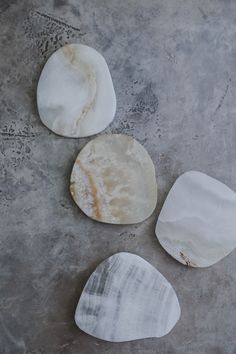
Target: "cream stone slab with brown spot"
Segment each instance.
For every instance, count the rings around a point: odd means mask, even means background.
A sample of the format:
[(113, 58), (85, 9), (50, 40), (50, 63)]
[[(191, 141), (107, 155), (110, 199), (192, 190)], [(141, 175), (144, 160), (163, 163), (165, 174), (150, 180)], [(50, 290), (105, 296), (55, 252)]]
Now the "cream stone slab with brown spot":
[(178, 178), (171, 189), (164, 204), (158, 219), (156, 227), (156, 234), (160, 243), (168, 253), (180, 262), (186, 265), (194, 267), (207, 267), (212, 265), (219, 261), (230, 253), (236, 246), (236, 193), (219, 181), (203, 173), (195, 171), (189, 171)]
[(51, 55), (43, 69), (38, 83), (37, 92), (37, 102), (39, 114), (42, 121), (48, 128), (57, 134), (67, 137), (84, 137), (99, 133), (103, 130), (110, 124), (114, 117), (116, 109), (116, 98), (110, 73), (106, 62), (103, 56), (93, 48), (80, 44), (70, 44), (61, 48)]
[(100, 136), (89, 142), (80, 152), (76, 160), (72, 171), (70, 183), (70, 189), (72, 196), (76, 203), (86, 215), (97, 221), (114, 224), (131, 224), (141, 222), (150, 216), (154, 210), (157, 202), (157, 186), (154, 165), (149, 155), (142, 145), (130, 136), (118, 134)]

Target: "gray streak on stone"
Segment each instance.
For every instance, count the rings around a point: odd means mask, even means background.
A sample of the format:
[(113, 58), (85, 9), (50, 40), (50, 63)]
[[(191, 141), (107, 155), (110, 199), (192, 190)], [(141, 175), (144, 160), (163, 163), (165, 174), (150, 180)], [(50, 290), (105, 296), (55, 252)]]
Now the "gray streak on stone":
[[(176, 295), (171, 285), (158, 271), (142, 258), (136, 255), (125, 252), (120, 252), (103, 261), (90, 276), (79, 300), (75, 315), (75, 320), (78, 326), (87, 333), (97, 338), (113, 342), (121, 342), (150, 337), (162, 337), (171, 331), (180, 317), (180, 306)], [(113, 264), (117, 264), (117, 268), (112, 267)], [(99, 285), (94, 288), (94, 282)], [(99, 291), (101, 285), (103, 292)]]

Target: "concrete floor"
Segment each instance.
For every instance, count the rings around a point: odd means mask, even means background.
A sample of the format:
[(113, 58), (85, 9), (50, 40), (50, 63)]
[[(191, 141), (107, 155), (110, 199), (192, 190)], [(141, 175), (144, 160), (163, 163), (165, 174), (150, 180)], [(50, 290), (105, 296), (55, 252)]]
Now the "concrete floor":
[[(156, 239), (154, 229), (158, 214), (168, 191), (177, 177), (187, 170), (195, 169), (206, 173), (224, 182), (236, 191), (236, 119), (236, 1), (224, 0), (129, 0), (125, 1), (107, 0), (41, 0), (0, 0), (0, 7), (0, 118), (0, 162), (1, 166), (0, 211), (0, 353), (70, 354), (231, 354), (236, 353), (236, 251), (209, 269), (189, 269), (168, 256)], [(58, 48), (68, 42), (84, 43), (98, 49), (106, 57), (114, 82), (118, 105), (115, 120), (105, 132), (122, 132), (133, 136), (145, 146), (154, 161), (159, 185), (159, 198), (156, 212), (144, 223), (131, 226), (116, 226), (99, 224), (86, 217), (71, 199), (68, 188), (70, 174), (75, 157), (89, 139), (67, 139), (55, 135), (42, 125), (37, 113), (35, 97), (36, 87), (40, 72), (47, 58)], [(87, 335), (76, 327), (73, 318), (76, 305), (86, 280), (98, 263), (117, 251), (129, 251), (140, 255), (158, 269), (173, 285), (178, 295), (182, 310), (182, 317), (171, 333), (160, 339), (148, 339), (116, 344), (101, 341)]]

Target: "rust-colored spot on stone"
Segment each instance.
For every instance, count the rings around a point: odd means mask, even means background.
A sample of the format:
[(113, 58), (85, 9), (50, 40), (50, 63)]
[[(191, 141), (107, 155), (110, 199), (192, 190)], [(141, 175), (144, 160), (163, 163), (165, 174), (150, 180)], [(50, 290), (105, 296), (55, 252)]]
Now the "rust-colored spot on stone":
[(76, 164), (78, 164), (81, 170), (87, 177), (91, 191), (91, 194), (93, 201), (92, 207), (93, 211), (93, 217), (97, 220), (101, 220), (101, 214), (100, 207), (99, 203), (98, 192), (96, 187), (92, 176), (90, 172), (86, 170), (86, 168), (81, 164), (80, 160), (76, 160)]
[(70, 183), (70, 187), (68, 188), (70, 188), (70, 192), (73, 197), (75, 196), (75, 181), (71, 181)]
[(180, 256), (187, 266), (197, 267), (197, 265), (190, 260), (187, 256), (185, 256), (183, 252), (180, 252)]

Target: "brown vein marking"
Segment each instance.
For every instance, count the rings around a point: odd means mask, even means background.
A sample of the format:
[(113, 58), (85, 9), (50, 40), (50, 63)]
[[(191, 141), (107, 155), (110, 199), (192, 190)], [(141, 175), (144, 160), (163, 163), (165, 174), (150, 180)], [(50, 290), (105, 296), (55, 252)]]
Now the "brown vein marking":
[[(91, 72), (90, 71), (90, 66), (85, 64), (84, 68), (87, 74), (87, 78), (90, 83), (91, 87), (95, 86), (95, 91), (93, 96), (90, 102), (85, 105), (80, 116), (77, 118), (76, 122), (76, 126), (78, 126), (81, 120), (86, 116), (90, 109), (94, 106), (96, 95), (96, 79), (95, 75)], [(62, 49), (65, 56), (69, 61), (71, 65), (77, 66), (81, 65), (81, 62), (80, 64), (76, 55), (76, 48), (71, 46), (72, 45), (68, 45), (62, 48)]]
[(99, 203), (98, 192), (96, 187), (92, 176), (90, 172), (86, 170), (84, 166), (83, 167), (80, 161), (81, 160), (76, 160), (76, 162), (79, 166), (82, 172), (87, 176), (91, 190), (91, 193), (93, 200), (92, 206), (93, 210), (93, 215), (96, 219), (97, 220), (101, 220), (101, 213)]
[(76, 125), (77, 126), (79, 125), (80, 121), (84, 119), (89, 111), (91, 110), (95, 103), (96, 95), (96, 79), (94, 75), (90, 72), (89, 73), (89, 68), (87, 71), (87, 75), (88, 81), (90, 81), (92, 87), (94, 84), (95, 88), (95, 91), (92, 100), (88, 103), (85, 106), (82, 111), (81, 115), (77, 118)]
[(81, 114), (77, 120), (76, 125), (77, 126), (78, 126), (80, 121), (86, 116), (89, 111), (93, 106), (95, 101), (95, 96), (92, 101), (84, 107)]
[(64, 53), (64, 54), (68, 59), (72, 65), (74, 65), (76, 61), (76, 49), (73, 47), (69, 45), (65, 46), (62, 49)]
[(186, 256), (185, 256), (183, 252), (180, 252), (180, 256), (187, 266), (197, 267), (197, 265), (195, 263), (191, 262), (191, 260)]

